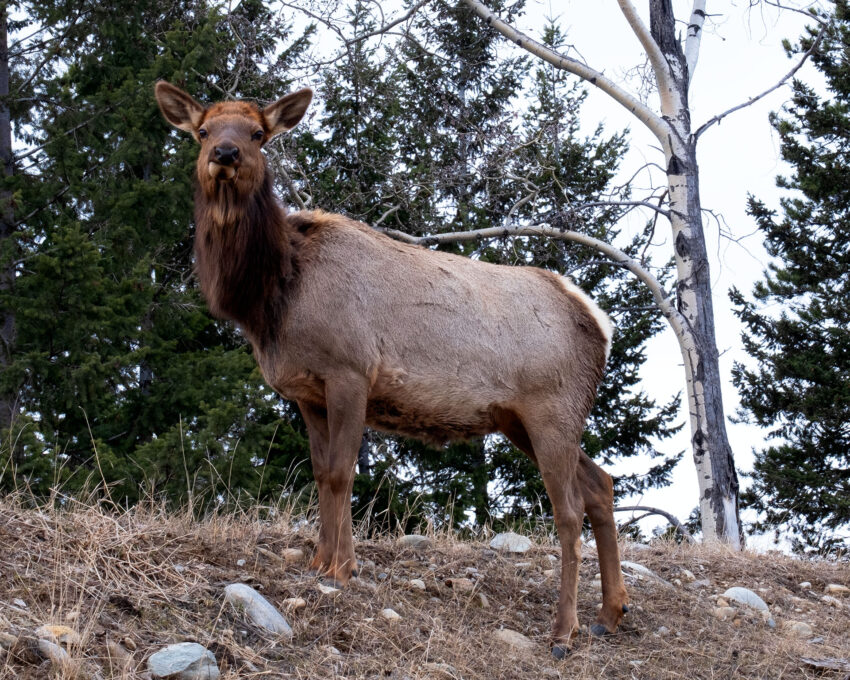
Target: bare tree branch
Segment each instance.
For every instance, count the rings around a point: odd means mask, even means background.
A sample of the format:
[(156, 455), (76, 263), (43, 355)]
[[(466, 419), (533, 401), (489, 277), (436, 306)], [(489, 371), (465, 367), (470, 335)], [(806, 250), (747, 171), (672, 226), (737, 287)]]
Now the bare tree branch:
[(628, 0), (617, 0), (621, 10), (633, 32), (637, 37), (646, 52), (652, 66), (654, 72), (660, 83), (664, 81), (658, 76), (668, 71), (667, 62), (657, 43), (653, 38), (649, 30), (640, 18), (633, 4)]
[(553, 50), (514, 28), (499, 18), (479, 0), (464, 0), (465, 4), (478, 14), (488, 26), (493, 27), (512, 42), (556, 67), (572, 73), (605, 92), (647, 126), (654, 135), (664, 144), (670, 131), (666, 122), (636, 97), (598, 71), (574, 59)]
[(615, 506), (613, 512), (644, 512), (648, 514), (654, 514), (659, 515), (667, 519), (670, 524), (690, 543), (694, 543), (693, 537), (679, 520), (673, 515), (663, 510), (657, 508), (646, 506)]
[(720, 122), (724, 118), (733, 113), (739, 110), (749, 106), (781, 87), (794, 76), (812, 54), (816, 52), (828, 28), (829, 24), (823, 24), (818, 34), (812, 44), (793, 68), (775, 84), (761, 93), (738, 105), (731, 108), (724, 112), (713, 117), (697, 129), (693, 136), (697, 138), (713, 125)]

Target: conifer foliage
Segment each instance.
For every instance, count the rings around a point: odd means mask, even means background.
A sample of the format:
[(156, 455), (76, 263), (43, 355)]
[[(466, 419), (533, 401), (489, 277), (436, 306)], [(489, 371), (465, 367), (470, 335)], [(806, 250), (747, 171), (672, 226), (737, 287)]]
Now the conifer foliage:
[[(850, 528), (850, 181), (850, 32), (850, 11), (846, 0), (834, 2), (835, 22), (814, 61), (826, 79), (830, 94), (826, 99), (803, 82), (795, 82), (791, 102), (771, 120), (780, 137), (782, 157), (794, 168), (791, 176), (778, 179), (778, 186), (789, 193), (781, 200), (779, 213), (753, 197), (748, 208), (764, 236), (769, 254), (775, 259), (748, 301), (738, 290), (731, 295), (746, 329), (744, 344), (756, 365), (735, 367), (734, 379), (741, 393), (744, 418), (770, 429), (777, 442), (756, 452), (753, 484), (744, 497), (745, 502), (760, 512), (757, 529), (792, 529), (797, 547), (825, 550), (839, 546)], [(811, 33), (803, 39), (804, 48), (813, 37)]]
[[(297, 205), (339, 211), (371, 224), (416, 235), (545, 220), (612, 241), (629, 189), (611, 183), (627, 143), (624, 134), (580, 134), (579, 113), (585, 96), (569, 77), (501, 53), (495, 32), (485, 31), (461, 2), (436, 0), (420, 10), (404, 31), (362, 40), (378, 27), (377, 3), (345, 2), (344, 48), (331, 60), (312, 27), (296, 32), (267, 2), (244, 0), (228, 10), (202, 0), (47, 3), (20, 3), (22, 22), (12, 27), (16, 36), (43, 35), (46, 39), (20, 43), (30, 56), (13, 69), (10, 106), (18, 146), (14, 174), (4, 179), (4, 190), (16, 195), (14, 235), (2, 243), (3, 265), (14, 269), (14, 287), (0, 288), (3, 315), (14, 319), (16, 336), (0, 381), (1, 394), (14, 396), (17, 416), (0, 444), (0, 488), (26, 487), (41, 495), (58, 486), (72, 493), (95, 483), (116, 502), (134, 503), (145, 492), (181, 501), (200, 494), (209, 502), (264, 498), (310, 485), (308, 447), (298, 412), (265, 387), (245, 342), (234, 327), (210, 318), (191, 274), (191, 204), (195, 141), (170, 130), (158, 113), (151, 91), (158, 78), (176, 83), (204, 102), (239, 96), (266, 102), (287, 92), (296, 66), (300, 85), (313, 84), (318, 96), (309, 118), (291, 134), (268, 145), (281, 196)], [(549, 505), (531, 462), (497, 437), (437, 449), (370, 432), (355, 490), (360, 509), (385, 523), (446, 516), (452, 521), (510, 519)], [(637, 386), (646, 341), (662, 327), (646, 290), (591, 252), (559, 242), (496, 239), (452, 248), (463, 255), (511, 265), (536, 265), (569, 275), (612, 313), (617, 329), (608, 370), (584, 443), (587, 453), (606, 464), (637, 453), (653, 453), (653, 442), (672, 435), (677, 401), (659, 406)], [(664, 457), (643, 474), (617, 478), (620, 492), (665, 483), (679, 455)], [(638, 258), (645, 239), (637, 238), (623, 247)], [(543, 38), (554, 45), (563, 38), (553, 24)], [(503, 7), (509, 14), (523, 12), (522, 1)]]

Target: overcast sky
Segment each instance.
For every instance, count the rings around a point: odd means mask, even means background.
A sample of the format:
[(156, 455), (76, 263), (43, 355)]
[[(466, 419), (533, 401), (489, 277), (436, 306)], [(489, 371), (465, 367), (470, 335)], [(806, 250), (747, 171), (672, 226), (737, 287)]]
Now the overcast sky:
[[(768, 123), (768, 113), (778, 110), (789, 97), (789, 87), (784, 87), (748, 108), (731, 115), (702, 136), (698, 149), (702, 206), (721, 215), (731, 236), (741, 242), (719, 237), (717, 225), (710, 217), (706, 221), (722, 375), (725, 379), (724, 402), (727, 415), (733, 415), (739, 400), (730, 378), (733, 361), (746, 361), (740, 337), (741, 327), (731, 310), (727, 292), (733, 284), (748, 295), (769, 262), (751, 218), (745, 214), (747, 193), (752, 193), (775, 207), (780, 195), (775, 186), (775, 177), (788, 171), (779, 160), (778, 138)], [(751, 9), (748, 2), (708, 2), (706, 10), (713, 17), (707, 24), (691, 89), (693, 130), (709, 118), (753, 97), (779, 81), (796, 62), (787, 58), (781, 45), (783, 39), (797, 40), (807, 22), (805, 16), (763, 5)], [(529, 0), (527, 16), (517, 26), (533, 33), (546, 16), (556, 15), (578, 52), (570, 54), (619, 81), (627, 70), (644, 61), (643, 53), (614, 0), (601, 3), (578, 0)], [(655, 139), (636, 119), (602, 92), (592, 90), (581, 117), (588, 133), (602, 120), (609, 131), (630, 128), (631, 149), (620, 175), (625, 178), (649, 160), (664, 164)], [(685, 398), (680, 419), (686, 424), (677, 440), (659, 445), (666, 453), (686, 449), (686, 456), (676, 470), (674, 487), (647, 493), (640, 501), (671, 511), (683, 520), (697, 504), (698, 490), (695, 470), (691, 459)], [(684, 388), (684, 374), (678, 345), (669, 329), (650, 342), (649, 359), (643, 373), (645, 390), (661, 404)], [(752, 450), (763, 446), (766, 432), (752, 426), (728, 424), (729, 436), (739, 470), (752, 470)], [(660, 263), (671, 256), (669, 226), (657, 232), (656, 261)], [(823, 82), (815, 68), (807, 63), (796, 77), (810, 83)], [(681, 19), (687, 20), (692, 3), (674, 0), (674, 6)], [(633, 218), (631, 228), (642, 228), (645, 218)], [(647, 13), (648, 3), (637, 1), (638, 8)], [(657, 109), (657, 97), (652, 96), (647, 101)], [(614, 473), (625, 472), (620, 463)]]

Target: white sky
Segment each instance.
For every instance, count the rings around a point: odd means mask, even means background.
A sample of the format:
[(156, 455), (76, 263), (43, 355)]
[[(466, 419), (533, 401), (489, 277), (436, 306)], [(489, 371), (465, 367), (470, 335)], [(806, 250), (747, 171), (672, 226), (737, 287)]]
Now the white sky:
[[(779, 110), (790, 94), (787, 85), (747, 108), (731, 115), (702, 136), (698, 148), (702, 207), (722, 214), (734, 239), (749, 235), (740, 244), (718, 237), (718, 227), (710, 218), (706, 223), (722, 375), (725, 382), (723, 392), (726, 414), (733, 415), (740, 401), (730, 379), (733, 362), (748, 360), (741, 343), (741, 326), (732, 311), (727, 292), (733, 284), (748, 296), (755, 281), (760, 279), (768, 261), (752, 219), (745, 214), (747, 194), (751, 193), (777, 208), (780, 195), (775, 186), (775, 177), (789, 171), (779, 159), (778, 139), (768, 122), (768, 113)], [(707, 22), (691, 90), (693, 130), (713, 116), (762, 92), (786, 74), (795, 62), (786, 57), (780, 43), (786, 38), (795, 43), (807, 22), (805, 16), (764, 6), (750, 9), (747, 1), (732, 3), (706, 3), (714, 24)], [(595, 3), (579, 0), (530, 0), (526, 17), (518, 27), (535, 33), (533, 27), (555, 11), (570, 41), (589, 65), (617, 80), (628, 69), (644, 61), (640, 46), (614, 2)], [(686, 424), (676, 440), (658, 445), (663, 452), (687, 451), (670, 488), (651, 491), (634, 500), (665, 509), (684, 520), (697, 504), (698, 492), (696, 475), (690, 454), (690, 437), (684, 393), (684, 375), (679, 348), (670, 329), (650, 341), (643, 387), (660, 404), (681, 390), (683, 395), (680, 421)], [(649, 160), (664, 164), (654, 137), (621, 106), (593, 87), (580, 117), (588, 133), (602, 120), (610, 133), (629, 126), (631, 147), (621, 173), (624, 179)], [(726, 423), (738, 470), (752, 470), (753, 448), (762, 448), (767, 432), (751, 426)], [(661, 263), (671, 256), (670, 239), (660, 222), (655, 241), (664, 243), (656, 250), (656, 263)], [(810, 83), (823, 82), (817, 70), (808, 62), (796, 77)], [(692, 3), (674, 0), (674, 9), (687, 21)], [(662, 519), (643, 522), (644, 529), (664, 523)], [(646, 218), (634, 218), (634, 228), (642, 228)], [(648, 3), (635, 2), (646, 14)], [(655, 95), (647, 101), (657, 108)], [(617, 473), (627, 472), (618, 463)]]

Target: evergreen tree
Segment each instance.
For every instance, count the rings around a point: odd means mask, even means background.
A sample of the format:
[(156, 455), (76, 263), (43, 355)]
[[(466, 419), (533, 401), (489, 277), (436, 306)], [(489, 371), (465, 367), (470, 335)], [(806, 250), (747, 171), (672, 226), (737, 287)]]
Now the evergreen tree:
[(289, 33), (259, 2), (244, 2), (227, 18), (200, 2), (148, 1), (86, 7), (85, 32), (76, 49), (65, 57), (63, 69), (43, 73), (28, 86), (46, 105), (29, 113), (32, 138), (41, 148), (33, 162), (20, 173), (20, 192), (29, 217), (18, 225), (17, 248), (24, 253), (13, 295), (2, 300), (16, 315), (17, 339), (12, 363), (2, 377), (5, 388), (18, 393), (26, 426), (10, 454), (15, 478), (5, 474), (1, 483), (7, 488), (24, 480), (38, 494), (59, 482), (71, 492), (93, 481), (110, 485), (112, 499), (133, 502), (143, 489), (178, 499), (189, 493), (215, 500), (245, 492), (251, 499), (280, 485), (294, 469), (306, 476), (309, 471), (292, 463), (306, 458), (306, 443), (293, 413), (263, 384), (247, 346), (233, 328), (210, 319), (191, 277), (192, 174), (196, 149), (193, 141), (174, 134), (161, 118), (151, 93), (157, 78), (175, 80), (204, 100), (220, 99), (223, 92), (254, 94), (270, 90), (260, 65), (273, 54), (269, 71), (279, 75), (293, 51), (278, 60), (275, 45)]
[[(840, 546), (850, 524), (850, 252), (850, 64), (850, 9), (846, 0), (834, 2), (835, 20), (814, 61), (827, 80), (830, 96), (825, 99), (804, 83), (794, 82), (792, 101), (771, 120), (780, 137), (782, 158), (793, 166), (793, 175), (777, 179), (777, 186), (793, 193), (781, 199), (781, 215), (753, 197), (748, 208), (764, 235), (767, 252), (775, 259), (753, 291), (754, 300), (749, 300), (735, 290), (731, 297), (747, 330), (744, 335), (745, 348), (755, 361), (755, 366), (736, 365), (733, 378), (741, 394), (743, 418), (768, 428), (777, 442), (755, 452), (753, 483), (742, 499), (759, 512), (756, 530), (791, 531), (797, 548), (826, 550)], [(804, 48), (811, 44), (812, 31), (801, 41)]]

